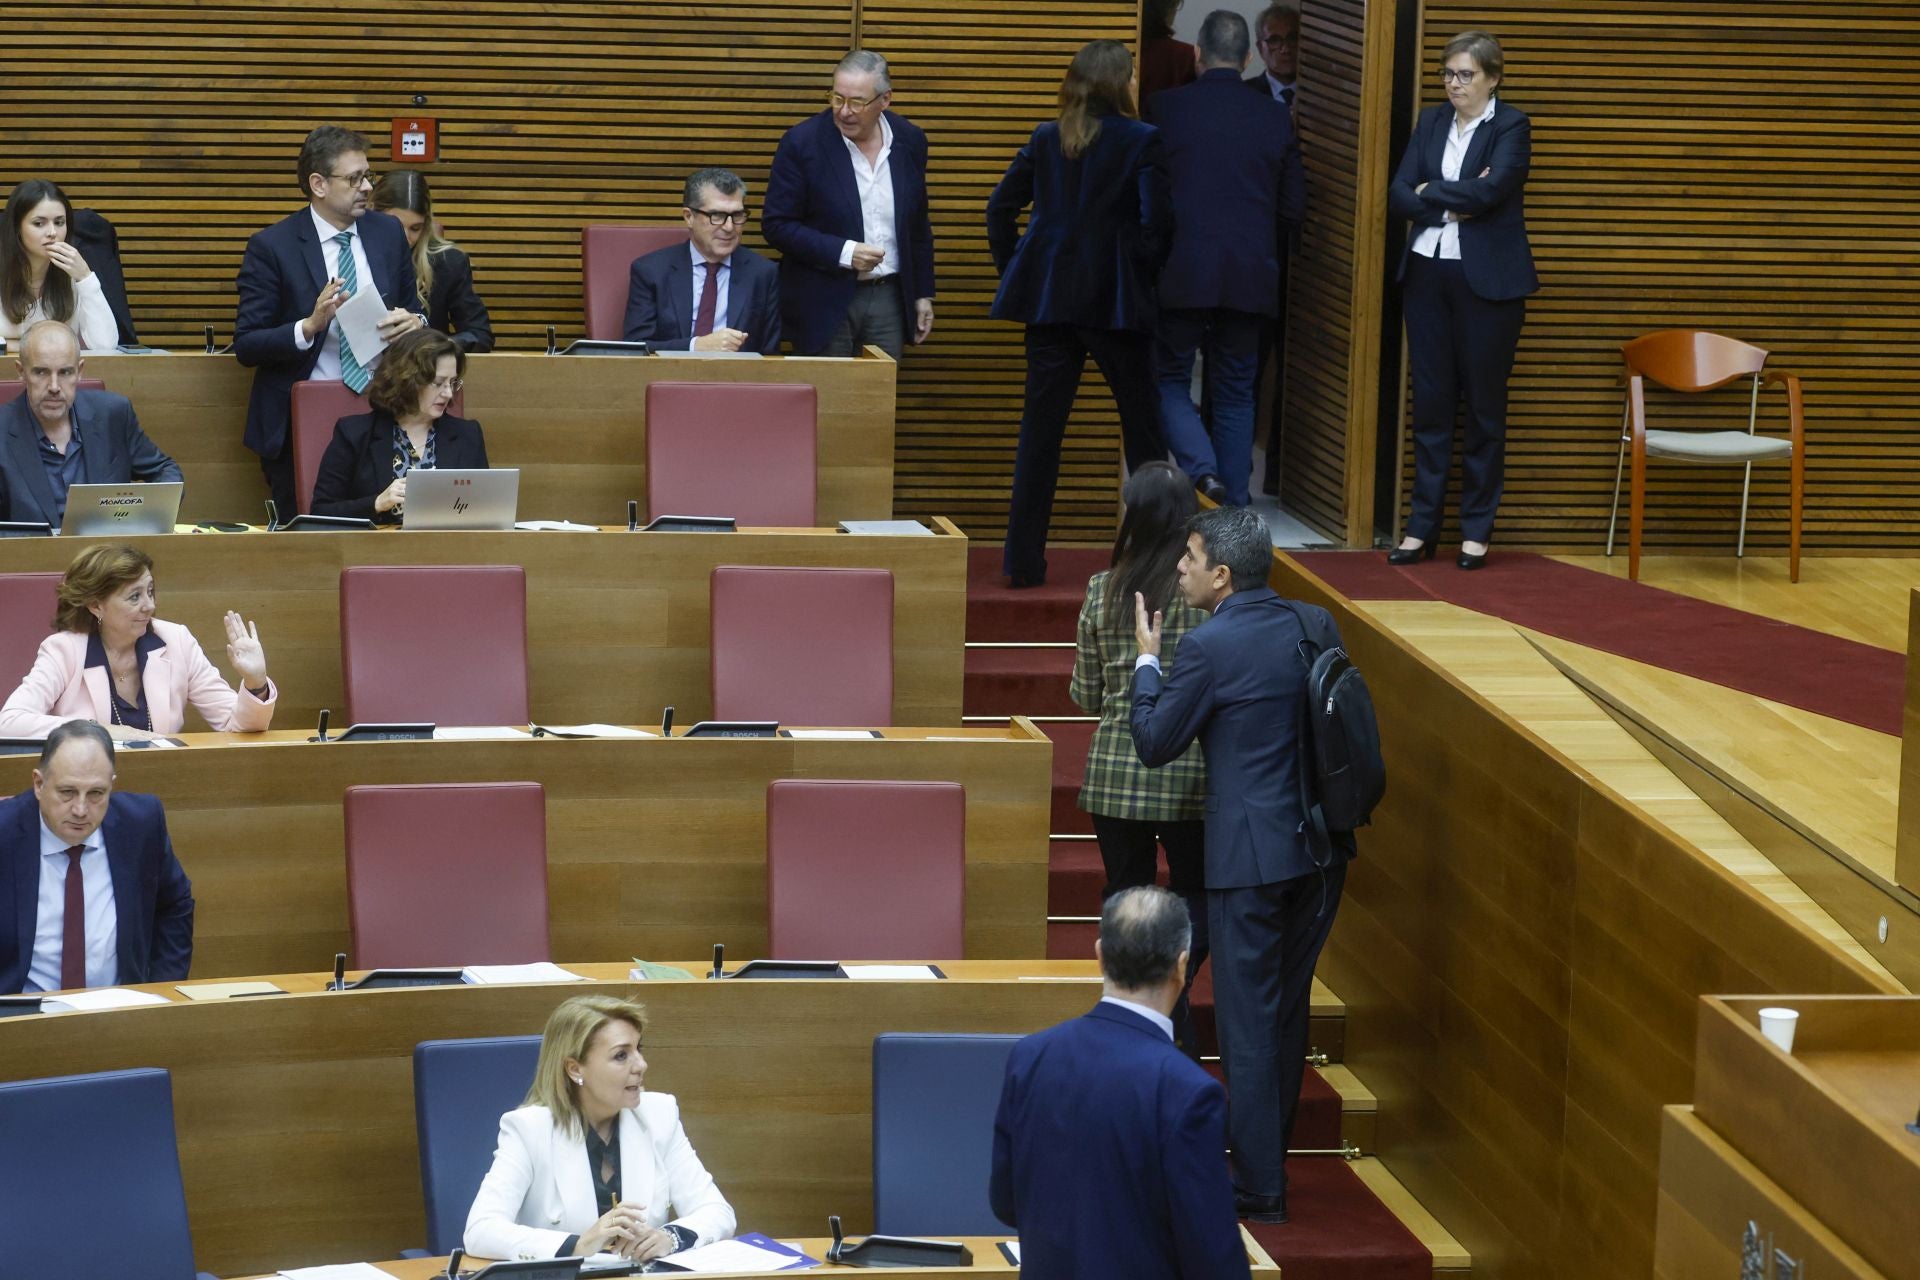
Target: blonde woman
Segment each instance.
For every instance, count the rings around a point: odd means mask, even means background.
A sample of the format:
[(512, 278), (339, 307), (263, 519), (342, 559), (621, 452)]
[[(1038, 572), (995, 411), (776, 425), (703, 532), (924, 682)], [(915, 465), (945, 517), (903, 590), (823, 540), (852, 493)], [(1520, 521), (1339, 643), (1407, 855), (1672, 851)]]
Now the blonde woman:
[(373, 207), (398, 219), (407, 237), (416, 276), (419, 309), (427, 316), (428, 327), (451, 336), (464, 353), (488, 352), (495, 346), (488, 310), (474, 288), (472, 264), (465, 252), (439, 234), (432, 210), (431, 195), (425, 176), (417, 171), (401, 170), (383, 174), (373, 193)]
[(641, 1046), (647, 1018), (641, 1005), (615, 997), (585, 995), (570, 998), (557, 1007), (545, 1027), (534, 1079), (523, 1106), (503, 1115), (494, 1160), (471, 1209), (464, 1236), (465, 1250), (478, 1257), (500, 1259), (571, 1256), (610, 1252), (642, 1262), (733, 1236), (736, 1216), (695, 1153), (682, 1126), (674, 1097), (642, 1090), (647, 1065)]

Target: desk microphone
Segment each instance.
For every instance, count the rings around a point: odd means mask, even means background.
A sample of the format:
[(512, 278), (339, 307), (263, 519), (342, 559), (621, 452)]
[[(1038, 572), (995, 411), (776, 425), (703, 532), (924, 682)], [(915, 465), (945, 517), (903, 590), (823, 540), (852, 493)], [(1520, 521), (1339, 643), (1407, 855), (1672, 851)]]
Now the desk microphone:
[(330, 709), (323, 708), (319, 713), (317, 737), (312, 740), (322, 743), (329, 741), (328, 734), (328, 729), (330, 717)]
[(207, 324), (203, 326), (204, 342), (204, 353), (209, 354), (214, 354), (216, 349), (214, 324)]
[(557, 337), (556, 326), (549, 324), (546, 328), (546, 354), (551, 356), (557, 353)]
[(336, 953), (334, 959), (334, 975), (329, 990), (344, 991), (346, 987), (344, 976), (346, 968), (347, 957), (346, 953)]
[(724, 978), (723, 960), (724, 952), (724, 943), (715, 943), (713, 951), (713, 966), (711, 977), (715, 979)]
[(672, 704), (664, 707), (661, 728), (661, 737), (666, 738), (671, 738), (675, 708)]
[(627, 501), (628, 532), (638, 531), (639, 525), (638, 513), (640, 508), (637, 500), (631, 499)]
[(459, 1274), (458, 1267), (464, 1256), (461, 1248), (456, 1247), (451, 1251), (445, 1275), (450, 1280), (456, 1280)]
[(838, 1214), (829, 1215), (829, 1224), (832, 1237), (832, 1244), (827, 1253), (828, 1260), (837, 1262), (842, 1251), (844, 1243), (844, 1237), (842, 1221)]

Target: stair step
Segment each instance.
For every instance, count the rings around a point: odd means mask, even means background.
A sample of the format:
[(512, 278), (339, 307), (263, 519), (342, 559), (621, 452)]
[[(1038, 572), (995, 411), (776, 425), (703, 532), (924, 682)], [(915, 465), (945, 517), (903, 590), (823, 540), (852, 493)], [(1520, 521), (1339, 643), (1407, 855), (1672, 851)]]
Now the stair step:
[(1090, 817), (1077, 807), (1077, 798), (1084, 776), (1085, 762), (1096, 725), (1090, 721), (1074, 723), (1046, 723), (1038, 726), (1054, 744), (1052, 764), (1052, 792), (1049, 830), (1054, 833), (1092, 833)]
[(1440, 1223), (1391, 1173), (1378, 1158), (1368, 1157), (1350, 1163), (1350, 1167), (1368, 1188), (1421, 1243), (1433, 1255), (1433, 1275), (1451, 1280), (1468, 1275), (1471, 1270), (1471, 1254)]
[(1001, 547), (977, 546), (969, 549), (969, 575), (967, 595), (967, 639), (977, 641), (1072, 640), (1088, 579), (1108, 566), (1111, 556), (1109, 548), (1048, 548), (1048, 582), (1040, 586), (1015, 590), (1000, 585)]
[(992, 649), (968, 648), (964, 658), (963, 707), (968, 715), (1078, 716), (1086, 714), (1068, 696), (1075, 656), (1074, 649)]
[(1364, 1153), (1371, 1154), (1376, 1151), (1378, 1099), (1344, 1064), (1335, 1062), (1318, 1069), (1320, 1076), (1341, 1097), (1341, 1131), (1343, 1138)]
[[(1336, 1150), (1340, 1148), (1344, 1132), (1344, 1099), (1321, 1072), (1309, 1066), (1303, 1077), (1291, 1148), (1295, 1150)], [(1225, 1074), (1217, 1058), (1202, 1061), (1203, 1068), (1214, 1078), (1226, 1084)]]

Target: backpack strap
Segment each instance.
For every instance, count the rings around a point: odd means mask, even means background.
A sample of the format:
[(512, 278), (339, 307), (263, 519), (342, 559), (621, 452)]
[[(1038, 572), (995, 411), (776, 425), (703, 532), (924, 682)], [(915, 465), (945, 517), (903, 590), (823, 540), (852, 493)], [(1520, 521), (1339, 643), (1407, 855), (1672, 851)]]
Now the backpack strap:
[(1314, 779), (1317, 769), (1311, 718), (1314, 699), (1311, 685), (1313, 666), (1325, 648), (1313, 637), (1312, 619), (1302, 604), (1289, 598), (1279, 597), (1280, 603), (1294, 615), (1302, 631), (1299, 649), (1305, 670), (1297, 733), (1301, 754), (1296, 766), (1302, 817), (1301, 831), (1313, 863), (1323, 871), (1332, 863), (1334, 851), (1331, 836), (1315, 794)]

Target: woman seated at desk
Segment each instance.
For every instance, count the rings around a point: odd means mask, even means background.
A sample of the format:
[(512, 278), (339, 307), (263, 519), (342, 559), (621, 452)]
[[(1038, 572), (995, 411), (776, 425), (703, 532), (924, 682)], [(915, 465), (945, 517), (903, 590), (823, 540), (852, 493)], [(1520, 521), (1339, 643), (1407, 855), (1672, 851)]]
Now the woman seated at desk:
[(488, 465), (481, 424), (445, 413), (461, 385), (466, 355), (445, 333), (421, 328), (400, 337), (385, 350), (366, 394), (374, 413), (341, 418), (320, 462), (311, 504), (313, 514), (371, 519), (377, 523), (398, 523), (404, 512), (407, 475), (416, 468), (485, 469)]
[(471, 1208), (464, 1235), (465, 1250), (479, 1258), (511, 1259), (616, 1253), (642, 1262), (733, 1236), (736, 1216), (691, 1147), (672, 1096), (641, 1091), (647, 1064), (640, 1049), (646, 1014), (639, 1004), (609, 996), (575, 996), (560, 1004), (546, 1024), (532, 1086), (523, 1106), (502, 1116), (495, 1157)]
[(184, 728), (185, 705), (190, 702), (215, 732), (256, 732), (268, 729), (277, 697), (256, 628), (230, 610), (225, 616), (228, 660), (240, 678), (239, 688), (229, 686), (186, 627), (157, 619), (152, 559), (134, 546), (102, 544), (82, 550), (67, 570), (58, 589), (55, 632), (41, 643), (33, 668), (0, 709), (0, 736), (42, 738), (67, 719), (88, 719), (104, 725), (115, 740), (134, 741), (177, 734)]
[(411, 248), (420, 300), (430, 327), (450, 335), (463, 350), (473, 352), (491, 351), (495, 343), (488, 311), (475, 290), (471, 262), (465, 252), (441, 236), (432, 211), (431, 197), (425, 175), (414, 170), (402, 169), (384, 174), (371, 197), (376, 210), (390, 213), (400, 221)]
[(119, 338), (119, 328), (98, 276), (69, 239), (74, 211), (58, 185), (43, 179), (30, 179), (15, 186), (6, 205), (6, 227), (0, 231), (0, 337), (13, 344), (33, 325), (46, 318), (64, 321), (77, 333), (83, 351), (115, 352)]

